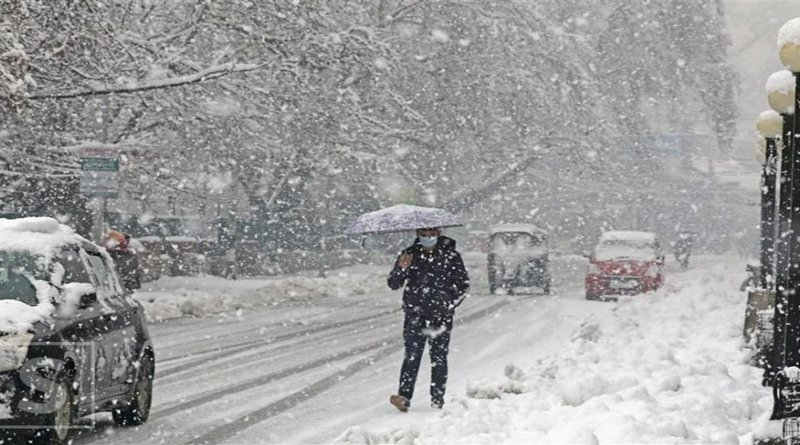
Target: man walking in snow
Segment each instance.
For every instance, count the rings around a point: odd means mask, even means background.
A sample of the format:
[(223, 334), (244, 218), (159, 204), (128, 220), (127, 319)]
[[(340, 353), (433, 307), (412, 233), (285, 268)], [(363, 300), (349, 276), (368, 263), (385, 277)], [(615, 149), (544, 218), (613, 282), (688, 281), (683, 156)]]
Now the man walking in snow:
[(407, 248), (401, 253), (388, 277), (388, 286), (395, 291), (405, 285), (403, 296), (403, 307), (405, 314), (403, 332), (405, 348), (405, 356), (401, 370), (398, 394), (390, 396), (390, 401), (398, 410), (405, 412), (409, 409), (426, 340), (429, 346), (432, 368), (430, 390), (432, 408), (443, 407), (448, 370), (447, 359), (455, 309), (465, 297), (470, 285), (468, 275), (460, 255), (455, 249), (455, 240), (441, 235), (439, 228), (423, 228), (416, 231), (417, 237), (413, 245)]

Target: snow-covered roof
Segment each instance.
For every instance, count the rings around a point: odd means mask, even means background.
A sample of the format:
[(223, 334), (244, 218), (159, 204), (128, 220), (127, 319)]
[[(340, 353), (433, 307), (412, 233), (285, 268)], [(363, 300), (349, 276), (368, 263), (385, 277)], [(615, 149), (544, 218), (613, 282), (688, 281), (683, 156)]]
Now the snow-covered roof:
[(491, 234), (503, 232), (513, 232), (536, 233), (546, 235), (547, 233), (545, 230), (538, 227), (536, 225), (523, 223), (510, 223), (506, 224), (501, 224), (493, 226), (489, 229)]
[(634, 241), (646, 243), (655, 243), (657, 238), (655, 234), (650, 232), (634, 231), (609, 231), (602, 234), (599, 241)]
[(0, 219), (0, 250), (9, 251), (25, 251), (51, 258), (55, 250), (66, 244), (75, 242), (81, 239), (70, 227), (60, 224), (57, 220), (47, 217), (30, 217), (17, 219)]

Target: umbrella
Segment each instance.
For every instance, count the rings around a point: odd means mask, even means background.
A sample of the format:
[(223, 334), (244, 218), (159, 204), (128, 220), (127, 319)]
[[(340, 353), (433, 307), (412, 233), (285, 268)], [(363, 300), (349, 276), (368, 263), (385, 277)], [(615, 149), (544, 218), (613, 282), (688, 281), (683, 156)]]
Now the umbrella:
[(374, 234), (399, 232), (431, 227), (453, 227), (462, 225), (455, 215), (443, 209), (400, 204), (391, 207), (363, 214), (347, 227), (345, 234)]

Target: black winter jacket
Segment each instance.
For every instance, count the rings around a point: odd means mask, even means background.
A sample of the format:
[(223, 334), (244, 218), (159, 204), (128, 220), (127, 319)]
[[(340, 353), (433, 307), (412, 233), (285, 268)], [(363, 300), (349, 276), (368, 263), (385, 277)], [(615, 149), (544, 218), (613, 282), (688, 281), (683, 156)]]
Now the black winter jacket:
[[(456, 306), (469, 289), (470, 283), (468, 275), (460, 255), (455, 249), (455, 240), (441, 235), (433, 252), (426, 252), (417, 239), (413, 245), (403, 250), (388, 277), (387, 281), (390, 288), (395, 290), (405, 286), (403, 297), (403, 307), (406, 312), (413, 312), (432, 318), (452, 317)], [(400, 256), (404, 254), (411, 254), (414, 258), (405, 272), (399, 267)]]

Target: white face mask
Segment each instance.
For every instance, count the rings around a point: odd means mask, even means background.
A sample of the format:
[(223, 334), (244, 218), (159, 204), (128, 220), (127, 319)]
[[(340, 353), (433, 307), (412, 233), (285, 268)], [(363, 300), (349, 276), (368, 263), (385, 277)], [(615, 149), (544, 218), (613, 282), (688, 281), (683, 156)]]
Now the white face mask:
[(419, 236), (419, 241), (422, 246), (426, 248), (430, 248), (435, 246), (438, 240), (438, 236), (423, 237), (425, 236)]

